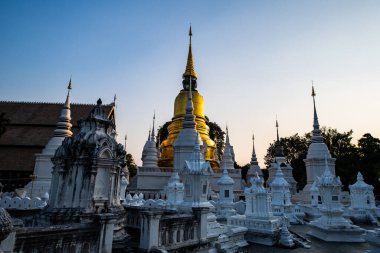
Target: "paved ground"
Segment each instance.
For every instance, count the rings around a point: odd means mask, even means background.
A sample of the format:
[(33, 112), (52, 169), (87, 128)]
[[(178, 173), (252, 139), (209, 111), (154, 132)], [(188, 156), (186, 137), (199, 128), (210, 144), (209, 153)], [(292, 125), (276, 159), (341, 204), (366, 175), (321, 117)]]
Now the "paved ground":
[(295, 225), (291, 227), (291, 230), (296, 232), (301, 235), (307, 237), (311, 242), (311, 249), (300, 248), (292, 249), (287, 249), (272, 247), (257, 245), (252, 245), (249, 252), (256, 253), (318, 253), (380, 253), (380, 248), (377, 247), (368, 243), (328, 243), (305, 234), (309, 231), (309, 227), (304, 225), (300, 226)]

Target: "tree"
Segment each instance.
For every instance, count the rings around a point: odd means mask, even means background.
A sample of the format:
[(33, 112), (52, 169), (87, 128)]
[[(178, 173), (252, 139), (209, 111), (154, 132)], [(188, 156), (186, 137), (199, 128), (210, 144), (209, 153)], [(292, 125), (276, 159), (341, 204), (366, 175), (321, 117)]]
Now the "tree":
[(207, 119), (206, 123), (209, 127), (210, 128), (209, 135), (212, 140), (216, 143), (217, 154), (218, 156), (218, 160), (221, 161), (224, 145), (224, 140), (225, 132), (222, 130), (218, 124), (214, 122), (209, 122)]
[[(307, 136), (299, 136), (297, 133), (289, 137), (280, 138), (280, 144), (283, 146), (284, 154), (288, 163), (293, 167), (293, 176), (298, 183), (297, 188), (302, 189), (306, 184), (306, 168), (303, 159), (305, 159), (307, 154), (308, 147), (310, 143), (310, 138), (307, 138)], [(265, 162), (265, 165), (269, 168), (272, 161), (273, 161), (276, 142), (271, 143), (264, 158)]]
[[(332, 157), (336, 158), (336, 175), (340, 176), (344, 189), (348, 190), (348, 185), (354, 183), (356, 179), (357, 168), (359, 159), (357, 149), (354, 144), (351, 143), (353, 131), (351, 130), (347, 132), (340, 133), (335, 129), (322, 127), (321, 130), (324, 141), (331, 153)], [(308, 148), (311, 142), (312, 134), (308, 133), (301, 136), (296, 134), (289, 137), (281, 138), (280, 143), (284, 149), (284, 154), (288, 163), (293, 167), (293, 175), (298, 184), (297, 188), (302, 189), (306, 182), (306, 169), (304, 161), (307, 155)], [(265, 163), (268, 168), (274, 156), (275, 142), (272, 142), (268, 148), (265, 158)]]
[(341, 181), (344, 186), (344, 190), (348, 190), (348, 185), (353, 184), (356, 180), (357, 170), (359, 163), (359, 158), (357, 148), (352, 142), (352, 138), (353, 131), (351, 130), (347, 132), (340, 133), (335, 129), (323, 127), (322, 129), (322, 135), (327, 146), (332, 156), (332, 157), (336, 158), (336, 162), (335, 171), (337, 176), (340, 176)]
[(6, 127), (10, 122), (10, 121), (7, 117), (6, 119), (5, 113), (0, 113), (0, 136), (5, 133), (6, 129)]
[(380, 195), (380, 186), (379, 182), (380, 172), (380, 139), (373, 137), (370, 133), (365, 133), (362, 138), (358, 140), (359, 167), (358, 168), (363, 175), (365, 182), (374, 186), (376, 195)]
[(131, 178), (133, 178), (137, 173), (137, 166), (131, 154), (129, 153), (127, 153), (126, 156), (126, 162), (129, 172), (130, 179)]

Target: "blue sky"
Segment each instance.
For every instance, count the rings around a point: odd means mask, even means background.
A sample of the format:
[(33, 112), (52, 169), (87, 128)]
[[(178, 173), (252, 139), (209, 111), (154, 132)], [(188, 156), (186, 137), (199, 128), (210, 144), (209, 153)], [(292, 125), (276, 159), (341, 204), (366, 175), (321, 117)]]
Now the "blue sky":
[(193, 51), (198, 79), (199, 92), (204, 96), (206, 115), (223, 127), (228, 123), (230, 130), (230, 138), (235, 150), (237, 161), (241, 164), (249, 163), (251, 151), (251, 135), (255, 132), (257, 152), (261, 162), (269, 144), (275, 137), (274, 121), (277, 113), (282, 136), (310, 131), (312, 127), (311, 79), (315, 82), (317, 106), (321, 125), (333, 127), (341, 131), (353, 129), (356, 140), (367, 131), (380, 138), (379, 98), (380, 90), (380, 1), (374, 1), (90, 1), (0, 1), (0, 100), (64, 102), (68, 78), (73, 77), (72, 103), (95, 103), (100, 96), (106, 104), (117, 94), (117, 125), (120, 142), (128, 134), (127, 150), (132, 153), (138, 164), (154, 110), (158, 126), (171, 119), (175, 97), (181, 88), (181, 77), (185, 67), (188, 43), (188, 27), (191, 22), (193, 29)]

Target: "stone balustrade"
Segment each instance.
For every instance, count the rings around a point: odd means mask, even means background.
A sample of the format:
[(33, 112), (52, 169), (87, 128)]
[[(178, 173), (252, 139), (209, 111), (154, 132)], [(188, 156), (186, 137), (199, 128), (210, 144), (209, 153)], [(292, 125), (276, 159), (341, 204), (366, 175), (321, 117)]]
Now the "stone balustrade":
[(15, 197), (5, 196), (0, 198), (0, 207), (7, 209), (27, 210), (34, 209), (40, 209), (44, 208), (47, 204), (46, 199), (42, 200), (41, 198), (37, 197), (30, 198), (28, 197), (21, 198), (17, 196)]

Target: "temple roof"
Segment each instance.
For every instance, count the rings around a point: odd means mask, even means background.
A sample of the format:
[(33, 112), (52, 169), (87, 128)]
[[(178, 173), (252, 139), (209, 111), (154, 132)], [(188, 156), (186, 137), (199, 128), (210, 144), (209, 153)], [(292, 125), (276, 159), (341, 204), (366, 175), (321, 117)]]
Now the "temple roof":
[[(49, 140), (53, 135), (53, 133), (56, 128), (56, 124), (63, 108), (63, 103), (22, 102), (8, 101), (0, 101), (0, 113), (4, 112), (6, 117), (10, 119), (10, 123), (7, 127), (6, 131), (0, 138), (0, 170), (34, 171), (35, 153), (40, 153)], [(88, 116), (94, 106), (93, 104), (71, 104), (72, 129), (74, 133), (78, 133), (78, 126), (77, 121)], [(114, 104), (103, 105), (107, 115), (115, 124)]]

